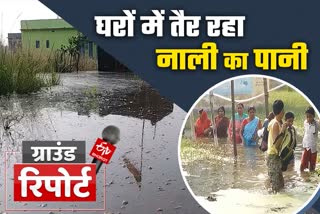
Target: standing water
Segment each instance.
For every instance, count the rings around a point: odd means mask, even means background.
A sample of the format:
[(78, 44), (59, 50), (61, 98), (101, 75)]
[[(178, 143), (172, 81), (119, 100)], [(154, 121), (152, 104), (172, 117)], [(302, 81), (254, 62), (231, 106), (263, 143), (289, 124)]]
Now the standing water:
[[(187, 190), (180, 176), (177, 157), (177, 149), (178, 135), (185, 113), (178, 107), (167, 101), (143, 82), (130, 74), (124, 74), (89, 72), (75, 74), (61, 74), (61, 85), (33, 94), (7, 97), (2, 97), (0, 101), (0, 160), (7, 163), (0, 166), (0, 213), (9, 210), (18, 209), (19, 211), (9, 213), (35, 213), (31, 211), (25, 212), (24, 210), (37, 208), (42, 211), (36, 213), (73, 213), (77, 209), (88, 210), (81, 213), (174, 213), (207, 213), (198, 206)], [(21, 145), (23, 140), (86, 140), (87, 163), (91, 162), (92, 158), (88, 154), (96, 139), (101, 136), (102, 129), (110, 124), (118, 126), (121, 131), (121, 140), (113, 157), (111, 163), (106, 166), (106, 177), (103, 171), (97, 175), (97, 201), (93, 203), (35, 203), (13, 202), (13, 164), (21, 162)], [(94, 211), (90, 209), (100, 209), (100, 211)]]
[(317, 175), (306, 172), (300, 173), (300, 160), (302, 152), (301, 143), (301, 137), (298, 138), (298, 146), (295, 152), (295, 160), (284, 173), (285, 187), (282, 192), (275, 194), (268, 193), (268, 177), (266, 163), (266, 153), (261, 152), (258, 147), (249, 147), (237, 145), (238, 157), (234, 160), (233, 151), (233, 145), (227, 144), (214, 145), (214, 143), (208, 142), (192, 142), (185, 138), (182, 139), (181, 156), (183, 172), (186, 178), (187, 182), (197, 199), (199, 203), (211, 213), (279, 213), (294, 213), (306, 203), (315, 191), (318, 185), (320, 180)]

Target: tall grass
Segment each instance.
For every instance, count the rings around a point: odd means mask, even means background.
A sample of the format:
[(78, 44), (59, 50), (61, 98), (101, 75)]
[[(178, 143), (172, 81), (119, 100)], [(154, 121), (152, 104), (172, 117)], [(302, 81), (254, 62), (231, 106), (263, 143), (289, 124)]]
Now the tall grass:
[(82, 56), (80, 57), (79, 66), (79, 71), (94, 71), (98, 69), (97, 62), (97, 60), (93, 58), (91, 58), (87, 56)]
[(43, 87), (48, 87), (59, 84), (60, 80), (59, 75), (55, 71), (51, 57), (50, 53), (45, 53), (39, 52), (35, 50), (25, 50), (19, 49), (14, 52), (10, 51), (3, 47), (0, 50), (0, 95), (5, 95), (16, 92), (14, 93), (22, 94), (34, 92), (39, 90)]
[[(303, 123), (305, 119), (305, 111), (308, 106), (310, 106), (310, 104), (302, 95), (290, 88), (287, 90), (277, 90), (270, 93), (269, 104), (269, 109), (272, 110), (272, 102), (277, 99), (281, 99), (284, 103), (285, 105), (285, 109), (283, 109), (287, 112), (290, 111), (294, 113), (295, 117), (294, 125), (300, 129), (302, 130), (303, 128)], [(316, 120), (319, 116), (318, 114)]]
[[(2, 45), (0, 40), (0, 95), (5, 95), (13, 93), (24, 94), (38, 91), (43, 87), (50, 87), (60, 83), (60, 78), (59, 73), (72, 72), (76, 70), (74, 59), (68, 55), (58, 50), (53, 50), (48, 51), (28, 48), (24, 49), (18, 49), (14, 51), (10, 51)], [(89, 58), (88, 56), (81, 56), (79, 62), (79, 71), (97, 70), (97, 60)]]
[[(52, 51), (52, 59), (55, 72), (60, 73), (69, 73), (73, 72), (77, 70), (76, 62), (75, 58), (71, 56), (67, 53), (62, 51), (63, 50), (54, 50), (56, 51)], [(79, 61), (79, 65), (78, 67), (79, 71), (90, 71), (97, 70), (97, 59), (91, 58), (90, 57), (85, 55), (86, 56), (80, 56)]]
[[(284, 102), (285, 106), (285, 112), (292, 111), (295, 115), (295, 120), (294, 124), (301, 132), (303, 128), (303, 122), (305, 119), (305, 109), (310, 105), (304, 97), (297, 92), (293, 90), (289, 90), (285, 87), (286, 88), (276, 90), (269, 93), (269, 111), (272, 111), (272, 104), (275, 100), (280, 99)], [(244, 103), (245, 107), (245, 111), (248, 106), (254, 105), (256, 109), (256, 115), (263, 121), (265, 118), (265, 114), (266, 114), (264, 102), (264, 96), (255, 100), (248, 102)], [(231, 102), (222, 100), (222, 99), (215, 97), (214, 102), (219, 104), (214, 106), (214, 110), (215, 110), (214, 114), (217, 115), (216, 109), (217, 111), (218, 106), (223, 105), (226, 110), (226, 116), (230, 118), (232, 114), (231, 111)], [(189, 117), (186, 123), (186, 129), (190, 129), (190, 119)], [(196, 108), (194, 111), (194, 121), (199, 116)], [(208, 115), (211, 120), (211, 113), (209, 109)], [(209, 103), (207, 108), (210, 109)]]

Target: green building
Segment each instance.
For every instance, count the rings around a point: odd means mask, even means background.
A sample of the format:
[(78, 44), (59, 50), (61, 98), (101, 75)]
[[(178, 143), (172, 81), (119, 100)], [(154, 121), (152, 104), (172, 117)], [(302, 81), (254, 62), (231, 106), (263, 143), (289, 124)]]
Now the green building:
[[(62, 19), (49, 19), (45, 20), (21, 20), (21, 27), (22, 49), (37, 49), (42, 50), (49, 51), (60, 49), (62, 45), (67, 45), (69, 37), (76, 36), (79, 32), (75, 28)], [(89, 42), (84, 45), (81, 50), (81, 54), (88, 56), (92, 58), (97, 58), (97, 46), (93, 42)]]

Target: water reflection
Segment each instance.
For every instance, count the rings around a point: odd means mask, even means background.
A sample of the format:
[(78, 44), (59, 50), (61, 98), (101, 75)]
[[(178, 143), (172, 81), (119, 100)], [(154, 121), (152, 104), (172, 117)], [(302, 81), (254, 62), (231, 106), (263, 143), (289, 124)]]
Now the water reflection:
[[(130, 74), (90, 73), (83, 73), (79, 74), (62, 74), (62, 85), (34, 94), (18, 96), (2, 97), (0, 101), (0, 115), (14, 115), (23, 116), (21, 120), (13, 125), (8, 130), (4, 130), (3, 125), (4, 120), (0, 118), (1, 143), (3, 147), (0, 154), (0, 159), (3, 160), (4, 151), (21, 151), (21, 140), (86, 140), (86, 151), (89, 152), (96, 138), (100, 136), (104, 127), (109, 124), (113, 124), (121, 128), (121, 141), (117, 146), (117, 150), (107, 168), (107, 208), (110, 213), (155, 213), (160, 208), (167, 213), (204, 213), (185, 189), (183, 182), (178, 172), (177, 149), (178, 134), (185, 114), (182, 110), (167, 101), (147, 85)], [(101, 196), (103, 188), (98, 188), (97, 204), (89, 203), (76, 204), (78, 208), (85, 208), (101, 207), (103, 200)], [(24, 209), (30, 208), (31, 204), (19, 204), (9, 201), (8, 207)], [(70, 208), (69, 205), (47, 203), (46, 209)], [(20, 160), (21, 154), (12, 154), (8, 160), (11, 164)], [(3, 192), (4, 177), (0, 175), (0, 192)], [(3, 194), (0, 194), (0, 212), (3, 211)], [(97, 185), (104, 186), (103, 179), (100, 179)], [(87, 155), (87, 162), (91, 162), (91, 158)], [(122, 201), (129, 202), (123, 207)], [(103, 174), (99, 173), (98, 177), (103, 178)], [(3, 176), (3, 170), (1, 166), (0, 172)], [(12, 177), (12, 173), (7, 175)]]
[(13, 141), (24, 136), (15, 131), (18, 136), (12, 137), (13, 127), (23, 120), (29, 124), (31, 128), (37, 118), (47, 117), (52, 126), (51, 128), (55, 131), (50, 114), (42, 113), (48, 109), (54, 109), (61, 112), (66, 111), (76, 112), (80, 116), (86, 116), (90, 117), (91, 114), (97, 114), (101, 117), (109, 115), (119, 115), (149, 120), (154, 127), (154, 133), (156, 130), (156, 124), (173, 111), (173, 104), (169, 102), (164, 98), (160, 96), (158, 92), (153, 89), (140, 80), (136, 80), (133, 75), (127, 74), (109, 74), (103, 73), (99, 74), (95, 73), (85, 73), (81, 74), (62, 74), (62, 84), (49, 90), (29, 95), (13, 95), (10, 97), (1, 97), (0, 102), (1, 140), (6, 135), (7, 140)]
[(163, 97), (160, 96), (159, 93), (148, 86), (144, 84), (140, 86), (138, 91), (122, 94), (121, 91), (118, 92), (119, 96), (114, 97), (110, 97), (109, 101), (112, 105), (108, 106), (102, 103), (99, 104), (99, 115), (104, 116), (108, 114), (113, 114), (134, 117), (142, 119), (150, 120), (152, 125), (156, 125), (156, 123), (169, 114), (173, 111), (173, 104), (169, 102)]

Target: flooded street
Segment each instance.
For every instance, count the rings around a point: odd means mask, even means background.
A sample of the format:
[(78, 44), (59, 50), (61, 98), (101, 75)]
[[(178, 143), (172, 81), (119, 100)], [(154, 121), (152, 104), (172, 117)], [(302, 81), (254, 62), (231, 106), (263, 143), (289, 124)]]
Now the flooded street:
[(295, 161), (284, 174), (285, 184), (285, 189), (281, 192), (277, 194), (269, 194), (267, 188), (267, 179), (266, 154), (262, 152), (256, 147), (245, 147), (241, 145), (237, 146), (238, 156), (236, 162), (233, 158), (233, 145), (229, 144), (214, 145), (214, 143), (196, 143), (183, 139), (182, 142), (182, 151), (181, 155), (184, 174), (189, 185), (201, 205), (213, 213), (259, 213), (263, 214), (270, 213), (294, 213), (308, 201), (317, 188), (320, 180), (317, 175), (308, 172), (300, 173), (300, 160), (302, 151), (301, 144), (301, 139), (299, 139), (298, 147), (295, 152)]
[[(186, 113), (178, 107), (168, 102), (148, 86), (130, 74), (124, 74), (87, 72), (76, 74), (61, 74), (61, 85), (30, 95), (13, 96), (9, 98), (2, 97), (0, 101), (0, 144), (1, 148), (0, 157), (1, 161), (6, 160), (6, 164), (1, 166), (0, 175), (0, 213), (5, 211), (5, 201), (7, 197), (7, 210), (17, 209), (21, 210), (11, 213), (35, 213), (30, 211), (23, 211), (36, 207), (44, 212), (36, 213), (71, 213), (80, 208), (87, 213), (105, 213), (104, 205), (107, 209), (107, 213), (166, 213), (170, 214), (189, 213), (206, 213), (190, 195), (180, 175), (177, 156), (178, 135)], [(93, 203), (19, 203), (13, 204), (13, 194), (12, 167), (14, 163), (21, 162), (21, 140), (86, 140), (87, 163), (93, 159), (88, 155), (92, 146), (101, 133), (104, 127), (111, 124), (118, 126), (121, 131), (121, 139), (110, 164), (106, 166), (106, 177), (102, 170), (97, 176), (97, 201)], [(100, 211), (94, 211), (90, 209), (100, 209)], [(6, 185), (7, 194), (4, 193)], [(4, 177), (5, 167), (7, 172)]]

